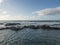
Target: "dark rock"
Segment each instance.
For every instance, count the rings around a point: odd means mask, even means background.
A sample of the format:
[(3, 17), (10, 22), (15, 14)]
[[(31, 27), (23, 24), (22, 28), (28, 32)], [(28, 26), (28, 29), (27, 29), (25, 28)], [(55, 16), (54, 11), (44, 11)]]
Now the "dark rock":
[(44, 29), (50, 29), (50, 26), (48, 25), (42, 25), (41, 28)]
[(40, 29), (40, 26), (30, 25), (29, 28), (34, 29)]
[(20, 25), (20, 23), (8, 23), (4, 25), (7, 26), (11, 26), (16, 25)]

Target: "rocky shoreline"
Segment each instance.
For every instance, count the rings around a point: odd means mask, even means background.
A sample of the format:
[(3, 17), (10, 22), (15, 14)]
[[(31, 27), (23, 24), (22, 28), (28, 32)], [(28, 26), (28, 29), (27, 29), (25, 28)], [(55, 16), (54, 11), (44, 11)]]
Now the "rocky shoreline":
[(26, 25), (18, 27), (4, 27), (0, 28), (0, 30), (9, 29), (17, 31), (20, 30), (27, 28), (34, 29), (34, 30), (38, 29), (42, 29), (46, 30), (44, 29), (53, 30), (60, 30), (60, 28), (58, 27), (52, 27), (49, 25), (43, 24), (45, 25), (30, 25), (26, 26)]

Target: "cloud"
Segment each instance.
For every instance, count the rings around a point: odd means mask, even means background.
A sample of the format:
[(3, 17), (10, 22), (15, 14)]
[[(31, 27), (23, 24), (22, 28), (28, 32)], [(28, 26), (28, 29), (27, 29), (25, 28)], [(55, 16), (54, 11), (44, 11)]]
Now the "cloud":
[(55, 7), (57, 8), (48, 8), (37, 11), (33, 12), (33, 14), (40, 15), (40, 16), (47, 15), (51, 15), (60, 13), (60, 7)]
[(4, 0), (0, 0), (0, 3), (4, 2), (2, 1)]
[(0, 20), (31, 20), (32, 18), (32, 20), (36, 18), (35, 16), (29, 16), (20, 14), (18, 15), (11, 15), (7, 12), (9, 11), (4, 11), (0, 10)]
[(0, 20), (4, 20), (6, 19), (11, 15), (8, 15), (6, 11), (1, 11), (0, 9)]
[(8, 0), (0, 0), (0, 4), (1, 4), (6, 1)]
[[(33, 14), (38, 14), (36, 15), (29, 16), (21, 14), (17, 15), (11, 15), (7, 12), (9, 11), (2, 11), (2, 9), (0, 9), (0, 20), (40, 20), (44, 19), (42, 20), (49, 19), (60, 19), (59, 15), (57, 18), (56, 15), (54, 16), (49, 16), (51, 15), (56, 14), (60, 13), (60, 7), (55, 7), (57, 8), (48, 8), (37, 11), (33, 12)], [(46, 16), (44, 16), (45, 14)], [(38, 15), (40, 16), (37, 16)], [(47, 15), (48, 15), (48, 16), (47, 16)]]
[(6, 0), (0, 0), (0, 3), (2, 3)]

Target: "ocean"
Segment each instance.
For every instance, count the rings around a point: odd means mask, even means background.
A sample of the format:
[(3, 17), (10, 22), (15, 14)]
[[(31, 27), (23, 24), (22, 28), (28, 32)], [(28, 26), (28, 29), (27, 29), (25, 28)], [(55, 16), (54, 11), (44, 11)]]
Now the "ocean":
[[(27, 28), (17, 31), (8, 29), (2, 30), (0, 30), (0, 45), (60, 45), (60, 30), (52, 30), (44, 29), (46, 30), (42, 29), (35, 29), (37, 30), (34, 29)], [(42, 25), (47, 24), (47, 25), (60, 24), (60, 22), (58, 21), (1, 21), (0, 23), (4, 23), (0, 25), (0, 28), (5, 26), (4, 25), (4, 24), (9, 23), (20, 23), (22, 25)]]

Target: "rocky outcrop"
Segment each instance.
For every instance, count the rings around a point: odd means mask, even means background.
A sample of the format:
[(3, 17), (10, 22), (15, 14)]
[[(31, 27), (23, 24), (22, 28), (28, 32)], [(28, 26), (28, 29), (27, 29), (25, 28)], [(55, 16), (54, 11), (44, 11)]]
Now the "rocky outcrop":
[[(27, 25), (22, 26), (18, 27), (20, 26), (15, 27), (15, 26), (8, 27), (10, 24), (6, 24), (5, 26), (8, 26), (4, 28), (5, 27), (1, 28), (0, 29), (0, 30), (9, 29), (17, 31), (20, 30), (27, 28), (34, 29), (34, 30), (37, 29), (43, 29), (46, 30), (44, 29), (53, 30), (60, 30), (60, 28), (56, 27), (52, 27), (48, 25), (44, 24), (46, 25), (31, 25), (25, 26)], [(12, 23), (11, 25), (13, 25)], [(15, 25), (15, 24), (14, 23), (14, 25)]]

